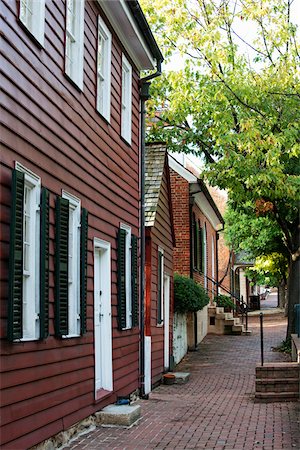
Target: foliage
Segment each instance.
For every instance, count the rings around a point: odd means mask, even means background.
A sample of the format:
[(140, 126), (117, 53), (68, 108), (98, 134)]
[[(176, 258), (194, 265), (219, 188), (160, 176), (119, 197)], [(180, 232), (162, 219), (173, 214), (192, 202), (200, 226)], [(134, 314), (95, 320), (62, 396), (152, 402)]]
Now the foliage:
[(290, 337), (285, 340), (281, 342), (281, 344), (277, 347), (273, 348), (274, 351), (276, 351), (284, 353), (291, 354), (291, 337)]
[(175, 273), (174, 278), (174, 295), (175, 311), (181, 313), (197, 311), (203, 309), (203, 307), (209, 303), (209, 298), (203, 287), (201, 286), (192, 279)]
[(282, 281), (287, 279), (288, 269), (288, 263), (287, 259), (284, 255), (275, 252), (268, 255), (263, 255), (256, 258), (255, 263), (253, 267), (249, 267), (246, 273), (249, 279), (259, 285), (279, 286)]
[[(232, 9), (228, 0), (213, 1), (209, 0), (141, 0), (148, 18), (167, 57), (180, 54), (184, 61), (184, 67), (178, 70), (166, 72), (152, 84), (152, 99), (149, 104), (152, 112), (152, 125), (149, 131), (149, 140), (165, 140), (170, 149), (204, 154), (207, 165), (205, 176), (210, 183), (228, 191), (233, 207), (238, 210), (246, 201), (255, 205), (257, 214), (269, 216), (278, 223), (281, 233), (281, 239), (289, 253), (295, 258), (299, 257), (293, 237), (299, 221), (300, 179), (300, 116), (299, 111), (300, 105), (299, 38), (297, 28), (290, 20), (290, 0), (270, 0), (236, 2)], [(245, 40), (238, 30), (251, 25), (257, 35), (242, 49), (238, 44)], [(245, 52), (245, 48), (251, 49), (250, 53)]]
[(216, 302), (217, 306), (220, 307), (228, 308), (232, 309), (236, 309), (236, 305), (235, 304), (231, 299), (230, 297), (222, 294), (218, 294), (218, 295), (214, 297), (214, 302)]

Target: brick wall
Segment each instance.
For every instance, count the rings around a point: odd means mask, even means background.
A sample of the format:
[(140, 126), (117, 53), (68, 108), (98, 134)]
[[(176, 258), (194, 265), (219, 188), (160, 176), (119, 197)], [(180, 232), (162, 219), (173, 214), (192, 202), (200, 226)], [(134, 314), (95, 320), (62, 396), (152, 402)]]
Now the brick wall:
[(174, 249), (174, 271), (186, 276), (190, 276), (190, 229), (189, 206), (189, 182), (186, 180), (176, 172), (170, 168), (171, 188), (173, 212), (174, 226), (176, 242), (176, 246)]

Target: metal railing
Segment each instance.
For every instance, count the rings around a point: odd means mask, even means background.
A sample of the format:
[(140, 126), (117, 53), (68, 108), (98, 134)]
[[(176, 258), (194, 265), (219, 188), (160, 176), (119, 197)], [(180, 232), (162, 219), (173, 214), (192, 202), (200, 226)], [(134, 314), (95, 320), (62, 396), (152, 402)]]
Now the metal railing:
[(249, 307), (247, 303), (241, 298), (237, 296), (226, 287), (212, 278), (207, 275), (203, 275), (204, 279), (206, 278), (209, 281), (215, 286), (215, 289), (210, 289), (207, 287), (205, 287), (206, 291), (216, 296), (219, 294), (219, 290), (221, 287), (222, 291), (223, 291), (227, 293), (233, 303), (234, 303), (235, 307), (233, 312), (234, 316), (241, 316), (243, 325), (245, 321), (245, 327), (247, 332), (248, 330), (248, 315)]

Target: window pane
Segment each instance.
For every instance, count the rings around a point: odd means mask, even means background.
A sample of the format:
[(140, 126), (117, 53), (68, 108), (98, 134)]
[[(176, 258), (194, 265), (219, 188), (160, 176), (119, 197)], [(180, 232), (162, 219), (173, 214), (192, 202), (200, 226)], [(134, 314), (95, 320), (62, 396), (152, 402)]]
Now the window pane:
[(25, 186), (24, 191), (24, 223), (23, 246), (23, 267), (24, 275), (29, 275), (30, 261), (30, 218), (31, 220), (30, 213), (30, 200), (31, 194), (29, 186)]

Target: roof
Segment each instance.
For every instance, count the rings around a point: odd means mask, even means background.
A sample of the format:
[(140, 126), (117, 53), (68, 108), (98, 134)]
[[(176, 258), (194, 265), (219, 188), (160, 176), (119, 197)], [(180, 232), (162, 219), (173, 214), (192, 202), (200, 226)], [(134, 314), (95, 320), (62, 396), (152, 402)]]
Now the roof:
[(166, 147), (162, 144), (154, 144), (152, 145), (146, 146), (145, 159), (145, 226), (148, 227), (154, 226), (159, 197), (163, 175), (166, 158)]
[(138, 70), (155, 69), (158, 61), (163, 62), (163, 57), (161, 53), (142, 10), (139, 4), (138, 0), (115, 0), (111, 1), (103, 0), (97, 0), (113, 28)]
[(171, 168), (186, 180), (189, 184), (190, 194), (194, 199), (196, 203), (212, 225), (216, 231), (222, 230), (224, 226), (224, 220), (218, 208), (208, 190), (203, 180), (196, 177), (190, 170), (186, 168), (172, 156), (169, 153), (168, 157), (169, 163), (169, 167)]

